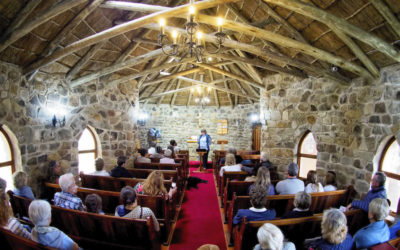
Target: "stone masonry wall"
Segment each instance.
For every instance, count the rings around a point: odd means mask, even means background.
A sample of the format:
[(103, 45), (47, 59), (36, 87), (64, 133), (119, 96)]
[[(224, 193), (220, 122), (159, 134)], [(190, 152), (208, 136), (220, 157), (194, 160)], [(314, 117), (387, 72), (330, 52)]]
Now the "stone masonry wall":
[(316, 79), (310, 78), (302, 80), (294, 77), (282, 75), (275, 75), (265, 79), (266, 88), (261, 95), (260, 106), (261, 115), (265, 118), (262, 135), (262, 149), (268, 153), (272, 162), (276, 164), (283, 175), (289, 162), (296, 161), (297, 146), (301, 137), (307, 129), (311, 131), (316, 139), (318, 152), (317, 161), (317, 170), (321, 177), (329, 170), (335, 170), (338, 175), (339, 186), (353, 184), (360, 195), (366, 193), (369, 188), (372, 174), (377, 168), (376, 160), (380, 145), (389, 137), (395, 135), (400, 142), (400, 66), (396, 65), (382, 70), (381, 78), (371, 83), (358, 78), (347, 85), (342, 85), (326, 79)]
[[(0, 123), (6, 125), (14, 134), (18, 141), (22, 162), (22, 169), (34, 176), (45, 173), (44, 167), (48, 161), (55, 159), (60, 160), (64, 171), (78, 174), (78, 141), (83, 130), (89, 125), (95, 128), (101, 143), (101, 153), (107, 168), (111, 168), (115, 162), (115, 158), (120, 155), (131, 156), (136, 149), (137, 130), (135, 117), (138, 111), (138, 93), (135, 82), (128, 82), (115, 87), (109, 87), (104, 83), (97, 80), (78, 88), (70, 89), (64, 78), (58, 75), (38, 74), (32, 82), (28, 82), (21, 74), (20, 69), (12, 64), (0, 63)], [(61, 109), (66, 110), (66, 123), (64, 127), (54, 127), (50, 124), (53, 113), (59, 113)]]
[[(215, 149), (220, 149), (221, 145), (216, 144), (216, 140), (228, 140), (229, 144), (225, 145), (225, 150), (229, 147), (234, 147), (237, 149), (251, 149), (252, 145), (252, 128), (251, 115), (259, 113), (259, 104), (249, 105), (239, 105), (233, 109), (230, 107), (209, 107), (191, 106), (187, 108), (184, 106), (175, 106), (171, 108), (169, 105), (146, 105), (141, 108), (141, 112), (145, 112), (150, 116), (145, 125), (139, 127), (140, 140), (142, 147), (148, 147), (147, 135), (150, 128), (156, 128), (161, 130), (162, 137), (159, 144), (163, 147), (168, 147), (170, 139), (175, 139), (182, 149), (187, 149), (189, 146), (191, 159), (196, 155), (195, 150), (197, 144), (193, 143), (188, 145), (187, 140), (192, 136), (198, 136), (202, 128), (206, 129), (208, 133), (215, 142), (211, 147), (211, 151)], [(217, 120), (228, 119), (228, 135), (217, 135)], [(199, 120), (199, 113), (202, 115)]]

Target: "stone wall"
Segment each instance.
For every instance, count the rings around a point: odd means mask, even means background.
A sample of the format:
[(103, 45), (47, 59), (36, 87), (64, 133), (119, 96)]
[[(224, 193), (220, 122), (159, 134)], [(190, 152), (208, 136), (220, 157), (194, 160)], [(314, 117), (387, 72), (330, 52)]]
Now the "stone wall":
[[(150, 128), (156, 128), (161, 130), (162, 138), (161, 136), (159, 145), (163, 147), (167, 147), (171, 139), (175, 139), (182, 149), (187, 149), (189, 146), (191, 158), (194, 159), (196, 143), (190, 144), (186, 142), (191, 136), (199, 136), (201, 128), (205, 128), (215, 142), (211, 147), (211, 151), (215, 149), (220, 149), (221, 145), (215, 144), (217, 140), (228, 140), (229, 145), (225, 145), (225, 148), (234, 147), (237, 149), (251, 149), (252, 145), (252, 127), (251, 114), (259, 114), (259, 104), (252, 105), (248, 104), (238, 106), (233, 109), (230, 107), (209, 107), (191, 106), (188, 108), (184, 106), (175, 106), (171, 108), (169, 105), (146, 105), (141, 108), (141, 112), (146, 112), (149, 116), (149, 118), (144, 126), (139, 126), (141, 147), (148, 147), (147, 135)], [(217, 120), (228, 119), (228, 135), (217, 135)], [(199, 120), (199, 113), (201, 116)]]
[[(83, 130), (89, 125), (96, 129), (101, 143), (101, 153), (106, 163), (106, 168), (111, 168), (117, 156), (122, 155), (131, 156), (136, 149), (137, 126), (135, 118), (138, 111), (138, 93), (135, 82), (130, 82), (111, 87), (97, 80), (81, 87), (70, 89), (63, 77), (58, 75), (38, 74), (30, 83), (22, 76), (19, 68), (10, 64), (0, 63), (0, 123), (6, 125), (13, 133), (18, 140), (23, 169), (34, 176), (46, 172), (42, 169), (51, 159), (61, 160), (62, 166), (65, 172), (78, 173), (78, 141)], [(52, 127), (51, 122), (52, 116), (55, 114), (62, 118), (62, 109), (66, 112), (66, 123), (64, 127)]]
[(275, 75), (265, 79), (266, 88), (261, 95), (260, 106), (261, 114), (265, 120), (262, 135), (262, 149), (270, 155), (271, 161), (277, 165), (281, 173), (285, 172), (286, 166), (289, 162), (296, 161), (297, 146), (302, 135), (308, 130), (312, 132), (318, 145), (317, 170), (322, 177), (329, 170), (335, 170), (338, 175), (339, 186), (344, 186), (352, 184), (361, 195), (369, 189), (371, 176), (377, 168), (377, 160), (381, 146), (389, 137), (395, 135), (400, 142), (400, 66), (396, 65), (382, 70), (381, 78), (371, 83), (361, 79), (356, 79), (347, 85), (343, 85), (330, 80), (309, 78), (302, 80), (294, 77), (282, 75)]

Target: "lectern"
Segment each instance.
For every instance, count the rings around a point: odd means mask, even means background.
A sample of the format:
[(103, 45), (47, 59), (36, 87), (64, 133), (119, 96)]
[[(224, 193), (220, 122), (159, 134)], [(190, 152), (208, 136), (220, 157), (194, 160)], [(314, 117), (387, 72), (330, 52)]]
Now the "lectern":
[(200, 165), (198, 171), (201, 172), (205, 172), (205, 170), (203, 168), (203, 157), (205, 153), (206, 155), (207, 150), (205, 149), (196, 149), (196, 151), (198, 154), (200, 158)]

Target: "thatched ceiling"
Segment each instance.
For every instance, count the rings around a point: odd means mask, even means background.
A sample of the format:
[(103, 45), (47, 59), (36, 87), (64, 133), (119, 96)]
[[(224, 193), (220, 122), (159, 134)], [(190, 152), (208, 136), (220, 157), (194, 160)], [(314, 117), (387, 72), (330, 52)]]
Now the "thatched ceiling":
[[(302, 77), (313, 76), (324, 76), (344, 82), (359, 76), (370, 78), (379, 78), (379, 69), (400, 61), (399, 45), (400, 41), (399, 0), (236, 0), (196, 1), (198, 12), (197, 18), (210, 50), (214, 47), (216, 30), (215, 17), (220, 16), (225, 17), (224, 30), (228, 36), (221, 51), (204, 64), (195, 64), (182, 52), (176, 57), (164, 56), (157, 43), (158, 29), (157, 23), (161, 16), (167, 19), (167, 32), (174, 28), (184, 29), (187, 14), (186, 0), (140, 1), (127, 1), (124, 8), (116, 6), (117, 1), (97, 0), (66, 0), (62, 1), (48, 0), (0, 0), (0, 60), (19, 65), (27, 76), (32, 77), (39, 71), (66, 75), (72, 88), (100, 77), (114, 84), (135, 78), (140, 86), (140, 101), (148, 103), (167, 103), (173, 105), (193, 105), (195, 93), (190, 91), (190, 86), (214, 86), (210, 92), (211, 105), (234, 105), (257, 101), (264, 76), (281, 72)], [(332, 70), (333, 66), (337, 67), (337, 71)], [(161, 71), (172, 75), (160, 74)]]

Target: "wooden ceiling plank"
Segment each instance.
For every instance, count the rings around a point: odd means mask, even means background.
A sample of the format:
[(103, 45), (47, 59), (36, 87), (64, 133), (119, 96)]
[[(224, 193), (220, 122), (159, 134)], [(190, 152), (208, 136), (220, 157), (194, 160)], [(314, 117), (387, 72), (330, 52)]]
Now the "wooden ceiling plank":
[(184, 91), (190, 90), (192, 87), (193, 86), (188, 86), (186, 87), (180, 88), (163, 92), (162, 93), (158, 93), (151, 96), (141, 98), (140, 101), (143, 101), (155, 98), (162, 97), (167, 95), (174, 94)]
[(31, 0), (26, 3), (24, 7), (20, 10), (7, 28), (0, 37), (0, 41), (4, 41), (17, 29), (21, 26), (21, 25), (32, 12), (39, 4), (42, 0)]
[[(215, 97), (215, 102), (218, 108), (220, 108), (220, 103), (219, 98), (217, 92), (217, 90), (215, 89), (213, 89), (214, 99)], [(208, 73), (209, 71), (210, 80), (213, 81), (214, 81), (214, 77), (212, 71), (209, 70)]]
[[(157, 22), (160, 17), (170, 17), (186, 14), (189, 4), (187, 4), (172, 8), (169, 8), (164, 11), (160, 11), (149, 15), (129, 21), (123, 24), (115, 26), (80, 40), (73, 43), (60, 50), (56, 51), (51, 55), (40, 60), (30, 65), (24, 69), (24, 74), (30, 73), (34, 71), (66, 56), (76, 51), (81, 49), (92, 45), (101, 41), (106, 40), (119, 35), (127, 32), (141, 27), (146, 24)], [(239, 1), (237, 0), (204, 0), (200, 2), (196, 2), (193, 4), (196, 8), (198, 10), (209, 8), (219, 4), (222, 4), (230, 2)], [(67, 2), (68, 4), (68, 8), (71, 8), (71, 2), (77, 2), (81, 1), (84, 2), (84, 0), (72, 0)]]
[[(172, 97), (172, 99), (170, 103), (170, 105), (171, 107), (175, 105), (174, 104), (176, 99), (176, 93), (174, 93)], [(181, 82), (181, 81), (179, 78), (176, 86), (176, 90), (180, 88)]]
[(89, 60), (96, 54), (98, 50), (100, 50), (103, 45), (107, 42), (105, 41), (102, 42), (94, 45), (93, 45), (87, 53), (67, 72), (66, 77), (67, 82), (70, 82)]
[[(229, 70), (228, 67), (226, 67), (224, 68), (228, 71), (231, 71), (231, 73), (233, 69), (233, 73), (240, 75), (242, 73), (238, 70), (240, 69), (234, 64), (232, 65), (231, 66)], [(250, 89), (253, 94), (254, 95), (259, 97), (260, 96), (252, 86), (247, 84), (248, 83), (245, 83), (248, 88)]]
[[(227, 94), (230, 105), (233, 110), (234, 107), (234, 102), (233, 104), (232, 98), (230, 94), (230, 92), (225, 93)], [(222, 75), (223, 79), (225, 80), (224, 83), (225, 89), (230, 89), (228, 83), (227, 83), (225, 75)]]
[(385, 19), (392, 28), (396, 34), (400, 37), (400, 23), (398, 19), (395, 15), (390, 9), (388, 5), (382, 0), (369, 0), (373, 5)]
[(334, 26), (346, 34), (363, 42), (378, 50), (383, 53), (397, 61), (400, 62), (400, 52), (387, 42), (377, 36), (362, 29), (354, 25), (342, 18), (340, 18), (328, 12), (316, 7), (298, 0), (262, 0), (282, 7), (296, 12), (308, 17), (319, 21), (329, 26)]
[(264, 85), (262, 85), (262, 82), (255, 82), (235, 74), (229, 72), (218, 68), (214, 66), (201, 63), (194, 62), (193, 64), (197, 65), (198, 66), (215, 72), (229, 77), (241, 81), (245, 82), (255, 87), (262, 89), (264, 88)]
[[(237, 86), (243, 94), (248, 95), (248, 93), (243, 87), (240, 83), (239, 81), (235, 80), (232, 81), (237, 85)], [(249, 99), (251, 98), (246, 97), (246, 98), (249, 102), (249, 103), (253, 104), (253, 100)], [(224, 66), (223, 67), (226, 71), (230, 71), (228, 67)], [(235, 105), (237, 105), (237, 99), (235, 98)], [(234, 96), (236, 97), (238, 96)]]
[(35, 15), (33, 19), (21, 25), (6, 37), (2, 40), (0, 40), (0, 53), (9, 46), (42, 24), (46, 22), (52, 18), (70, 9), (87, 1), (88, 0), (71, 0), (69, 1), (63, 1)]
[[(171, 73), (175, 73), (180, 71), (184, 69), (186, 66), (186, 64), (183, 64), (178, 67), (177, 67), (172, 71), (171, 72)], [(173, 79), (171, 80), (167, 83), (168, 88), (166, 89), (169, 90), (170, 90), (174, 82), (176, 82), (176, 79)], [(162, 101), (163, 101), (164, 97), (163, 95), (159, 100), (157, 104), (159, 105)]]

